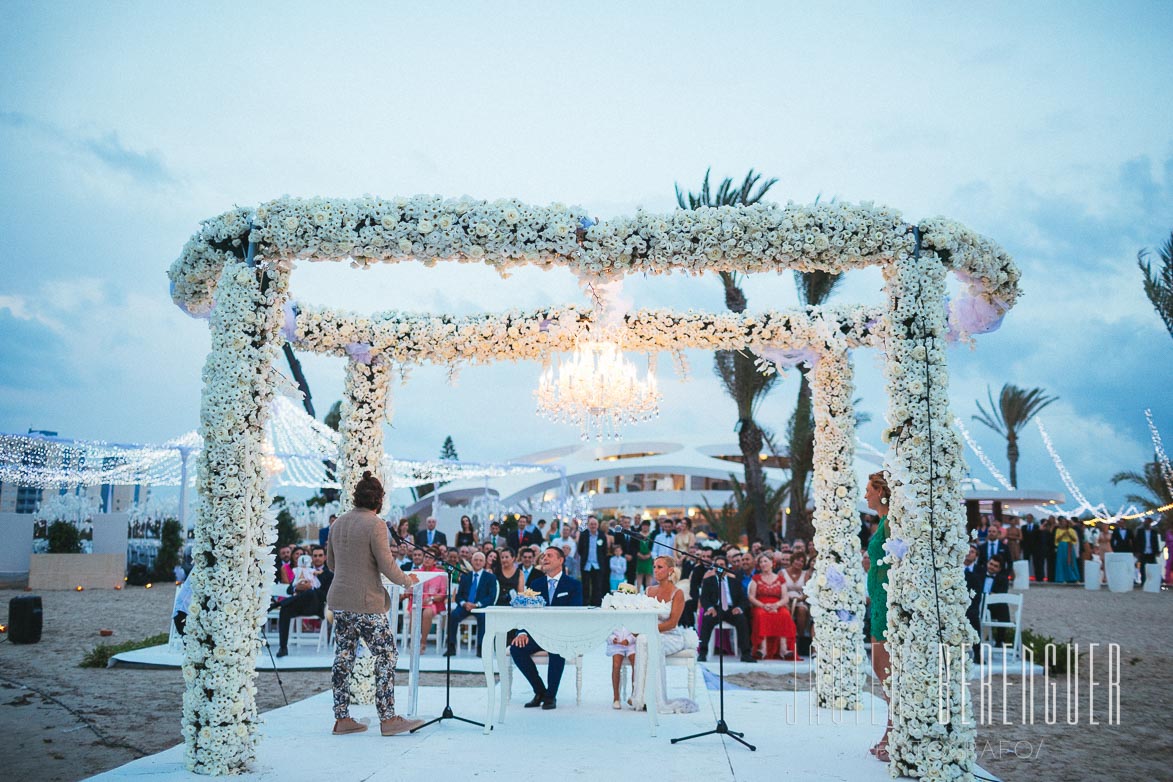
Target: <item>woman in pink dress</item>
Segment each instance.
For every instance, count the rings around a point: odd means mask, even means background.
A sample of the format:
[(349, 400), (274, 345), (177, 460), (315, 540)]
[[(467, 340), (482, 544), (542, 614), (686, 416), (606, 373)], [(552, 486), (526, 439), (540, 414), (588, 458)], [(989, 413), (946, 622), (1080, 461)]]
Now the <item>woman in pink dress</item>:
[[(757, 559), (758, 573), (753, 576), (748, 591), (748, 597), (751, 607), (751, 619), (752, 627), (751, 646), (755, 657), (799, 661), (796, 652), (796, 639), (797, 631), (784, 596), (788, 596), (788, 590), (783, 580), (774, 572), (773, 561), (770, 556), (762, 555)], [(758, 651), (764, 642), (764, 653)]]
[(1165, 580), (1165, 584), (1169, 585), (1173, 585), (1173, 524), (1166, 531), (1165, 535), (1166, 553)]
[[(446, 605), (448, 577), (442, 574), (423, 581), (422, 588), (420, 633), (416, 634), (422, 654), (426, 649), (426, 640), (434, 619), (445, 611)], [(419, 572), (424, 573), (436, 573), (441, 571), (436, 564), (438, 552), (433, 549), (428, 549), (424, 556)], [(409, 591), (407, 595), (406, 613), (410, 616), (412, 608), (412, 599)]]

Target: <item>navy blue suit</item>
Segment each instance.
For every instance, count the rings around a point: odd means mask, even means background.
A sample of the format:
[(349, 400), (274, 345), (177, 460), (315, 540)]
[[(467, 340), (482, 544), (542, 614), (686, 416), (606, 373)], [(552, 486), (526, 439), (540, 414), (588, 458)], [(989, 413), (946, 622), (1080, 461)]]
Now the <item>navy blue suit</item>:
[[(515, 664), (531, 685), (536, 696), (543, 696), (549, 699), (556, 698), (565, 663), (563, 656), (553, 654), (549, 655), (548, 686), (543, 685), (532, 658), (533, 653), (544, 650), (530, 638), (524, 646), (510, 646), (510, 652)], [(547, 576), (542, 575), (532, 579), (530, 587), (544, 597), (550, 606), (583, 606), (582, 586), (580, 582), (570, 577), (563, 571), (557, 580), (554, 596), (551, 602)], [(519, 633), (525, 630), (519, 628)]]
[[(473, 573), (465, 573), (460, 578), (455, 599), (455, 605), (449, 619), (447, 641), (448, 650), (454, 650), (457, 638), (458, 626), (461, 621), (472, 614), (464, 608), (463, 603), (471, 602), (478, 608), (495, 605), (498, 585), (496, 576), (487, 570), (482, 569), (479, 574), (476, 592), (472, 594)], [(483, 638), (485, 631), (485, 617), (481, 614), (475, 614), (477, 625), (477, 647), (479, 656), (482, 647)]]

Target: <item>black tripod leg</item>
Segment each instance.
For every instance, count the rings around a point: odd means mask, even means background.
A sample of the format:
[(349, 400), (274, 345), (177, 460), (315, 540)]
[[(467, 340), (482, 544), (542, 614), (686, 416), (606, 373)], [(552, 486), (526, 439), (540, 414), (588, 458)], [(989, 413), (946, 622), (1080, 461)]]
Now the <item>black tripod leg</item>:
[[(450, 704), (451, 674), (451, 656), (447, 656), (446, 661), (445, 680), (445, 706), (442, 714), (438, 717), (428, 721), (408, 732), (414, 733), (424, 728), (447, 719), (460, 721), (481, 727), (485, 724), (455, 715)], [(452, 616), (453, 609), (451, 599), (451, 592), (449, 589), (448, 606), (447, 616)]]

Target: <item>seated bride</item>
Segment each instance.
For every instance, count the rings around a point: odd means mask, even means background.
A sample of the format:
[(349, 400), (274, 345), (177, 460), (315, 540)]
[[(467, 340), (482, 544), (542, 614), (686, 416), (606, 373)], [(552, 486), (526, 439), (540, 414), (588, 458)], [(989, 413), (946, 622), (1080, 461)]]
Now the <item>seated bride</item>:
[[(675, 560), (669, 556), (659, 556), (654, 559), (653, 575), (657, 583), (647, 589), (646, 594), (666, 605), (660, 614), (658, 628), (660, 636), (661, 653), (666, 657), (697, 643), (695, 632), (679, 626), (686, 595), (674, 584)], [(631, 706), (637, 710), (645, 707), (647, 687), (647, 666), (648, 644), (646, 638), (635, 636), (635, 661), (633, 676)], [(688, 698), (666, 699), (666, 668), (661, 660), (660, 668), (660, 683), (657, 689), (656, 708), (659, 713), (688, 713), (698, 711), (698, 705)]]

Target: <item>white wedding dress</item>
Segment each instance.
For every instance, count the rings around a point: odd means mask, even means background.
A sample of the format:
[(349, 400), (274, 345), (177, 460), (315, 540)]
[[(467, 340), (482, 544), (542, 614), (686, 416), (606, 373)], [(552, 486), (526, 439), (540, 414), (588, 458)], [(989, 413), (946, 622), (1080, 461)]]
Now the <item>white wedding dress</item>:
[[(633, 708), (639, 710), (645, 705), (648, 655), (648, 643), (646, 635), (638, 635), (636, 639), (636, 647), (633, 689), (631, 701)], [(661, 662), (660, 669), (660, 684), (657, 695), (657, 712), (662, 714), (681, 713), (690, 713), (698, 711), (698, 705), (688, 698), (666, 699), (666, 666)], [(681, 651), (691, 643), (694, 647), (698, 642), (696, 634), (691, 628), (678, 627), (660, 634), (662, 653), (666, 656)], [(670, 607), (668, 612), (658, 614), (658, 620), (663, 621), (670, 617)]]

